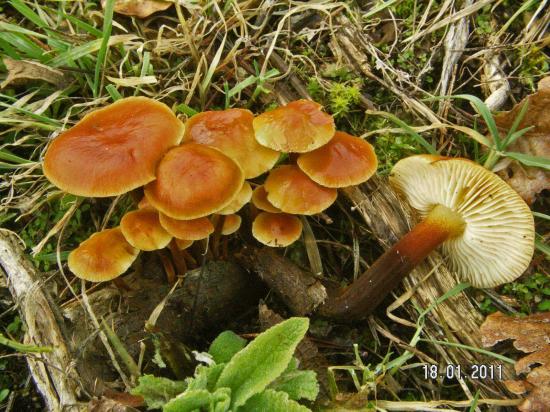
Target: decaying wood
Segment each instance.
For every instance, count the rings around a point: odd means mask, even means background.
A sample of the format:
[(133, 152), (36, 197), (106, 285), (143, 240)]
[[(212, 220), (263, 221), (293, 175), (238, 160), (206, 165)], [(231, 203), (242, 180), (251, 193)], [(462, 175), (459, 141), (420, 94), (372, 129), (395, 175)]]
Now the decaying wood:
[[(369, 182), (359, 187), (350, 188), (343, 191), (361, 214), (365, 222), (384, 248), (388, 248), (412, 227), (413, 219), (410, 209), (398, 196), (384, 179), (372, 178)], [(461, 293), (442, 302), (427, 315), (425, 327), (426, 334), (438, 340), (460, 343), (477, 348), (482, 347), (479, 329), (483, 319), (477, 308), (473, 305), (465, 294)], [(415, 305), (409, 303), (403, 304), (413, 320), (418, 317), (418, 309), (423, 310), (429, 308), (435, 301), (458, 284), (459, 280), (448, 270), (443, 259), (437, 252), (433, 252), (424, 263), (420, 264), (404, 281), (400, 289), (413, 293), (411, 299)], [(474, 363), (481, 364), (493, 363), (493, 359), (476, 352), (457, 348), (446, 351), (452, 357), (450, 361), (456, 364), (467, 365)], [(486, 380), (478, 383), (485, 386), (492, 394), (503, 393), (499, 381)], [(508, 377), (512, 372), (507, 365), (503, 365)]]
[(83, 410), (83, 406), (79, 405), (78, 398), (80, 391), (79, 378), (64, 336), (56, 318), (53, 306), (45, 291), (40, 287), (41, 281), (40, 277), (31, 264), (24, 256), (24, 251), (16, 237), (11, 233), (4, 231), (0, 231), (0, 267), (4, 276), (6, 276), (9, 288), (19, 309), (27, 328), (25, 336), (25, 343), (41, 346), (49, 346), (54, 350), (27, 357), (27, 362), (38, 389), (45, 401), (49, 411), (72, 411)]
[(251, 248), (243, 253), (240, 259), (245, 266), (259, 275), (262, 280), (277, 294), (295, 315), (301, 316), (309, 314), (320, 304), (325, 300), (327, 295), (324, 287), (321, 282), (311, 275), (280, 255), (274, 250), (270, 248), (259, 249)]

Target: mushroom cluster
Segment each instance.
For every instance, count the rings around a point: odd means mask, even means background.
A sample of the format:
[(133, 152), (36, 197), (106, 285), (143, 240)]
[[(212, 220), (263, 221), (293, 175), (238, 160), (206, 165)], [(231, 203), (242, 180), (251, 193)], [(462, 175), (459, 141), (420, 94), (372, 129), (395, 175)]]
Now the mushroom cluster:
[[(55, 186), (77, 196), (102, 197), (117, 196), (142, 187), (144, 196), (137, 209), (127, 212), (121, 219), (120, 226), (95, 233), (69, 254), (69, 269), (78, 277), (92, 281), (104, 281), (113, 279), (125, 272), (141, 251), (154, 251), (165, 247), (186, 248), (194, 241), (207, 238), (219, 227), (221, 236), (238, 231), (242, 219), (236, 213), (250, 202), (254, 207), (253, 235), (260, 243), (275, 247), (286, 247), (301, 237), (302, 225), (298, 215), (312, 215), (322, 212), (337, 199), (337, 188), (360, 184), (370, 178), (376, 171), (377, 160), (372, 146), (360, 138), (336, 131), (332, 116), (324, 112), (319, 104), (306, 100), (299, 100), (257, 116), (244, 109), (200, 112), (183, 124), (166, 105), (145, 97), (130, 97), (88, 114), (72, 128), (59, 135), (47, 149), (43, 164), (44, 174)], [(289, 154), (285, 162), (280, 161), (283, 153)]]

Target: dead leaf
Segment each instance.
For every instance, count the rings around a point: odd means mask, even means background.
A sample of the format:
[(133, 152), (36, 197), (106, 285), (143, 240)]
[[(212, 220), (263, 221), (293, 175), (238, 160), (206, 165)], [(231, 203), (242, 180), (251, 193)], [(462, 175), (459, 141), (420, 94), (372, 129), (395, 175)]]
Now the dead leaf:
[(89, 401), (87, 410), (90, 412), (139, 412), (139, 410), (130, 406), (127, 406), (116, 401), (105, 397), (98, 399), (93, 399)]
[(58, 87), (62, 87), (67, 84), (68, 79), (64, 72), (33, 61), (25, 60), (16, 60), (8, 57), (4, 57), (3, 62), (8, 71), (8, 77), (0, 84), (0, 88), (4, 88), (11, 84), (23, 84), (35, 80), (45, 81)]
[(124, 406), (136, 408), (140, 407), (145, 405), (144, 397), (135, 395), (125, 392), (121, 392), (106, 388), (103, 394), (103, 396), (118, 403)]
[(518, 410), (525, 412), (546, 412), (550, 411), (550, 368), (543, 367), (539, 367), (530, 372), (526, 380), (533, 387), (526, 399), (518, 406)]
[(545, 77), (538, 81), (538, 90), (546, 89), (550, 89), (550, 76), (546, 77)]
[[(516, 374), (528, 373), (524, 380), (514, 380), (504, 381), (505, 385), (512, 393), (525, 396), (523, 402), (518, 406), (518, 410), (525, 412), (550, 412), (550, 312), (545, 312), (523, 317), (510, 317), (498, 312), (488, 316), (480, 328), (483, 346), (490, 346), (507, 339), (515, 339), (514, 346), (524, 352), (530, 352), (530, 354), (518, 360), (515, 365)], [(534, 368), (534, 364), (541, 365)]]
[[(158, 11), (162, 11), (167, 9), (174, 3), (172, 2), (156, 0), (115, 0), (114, 11), (120, 14), (142, 18), (145, 18)], [(106, 0), (101, 0), (102, 7), (105, 7)]]
[(543, 312), (524, 317), (510, 317), (505, 315), (500, 312), (497, 312), (488, 316), (480, 328), (482, 336), (482, 343), (484, 347), (490, 347), (501, 341), (509, 339), (515, 339), (514, 347), (521, 351), (529, 353), (546, 348), (550, 343), (550, 312)]
[[(534, 127), (508, 147), (506, 151), (518, 152), (538, 157), (550, 158), (550, 81), (545, 78), (539, 82), (539, 91), (527, 97), (510, 111), (501, 113), (495, 116), (496, 125), (505, 131), (509, 130), (525, 102), (529, 102), (527, 111), (517, 130), (532, 126)], [(507, 168), (498, 173), (506, 181), (530, 204), (534, 202), (536, 195), (544, 190), (550, 190), (550, 172), (538, 168), (524, 166), (513, 160)]]
[(515, 394), (519, 395), (523, 394), (528, 391), (528, 388), (526, 382), (519, 380), (504, 380), (503, 383), (509, 391)]
[(526, 373), (530, 372), (532, 364), (539, 364), (546, 367), (546, 368), (550, 369), (550, 343), (546, 347), (538, 351), (532, 353), (518, 360), (515, 365), (515, 369), (517, 374)]

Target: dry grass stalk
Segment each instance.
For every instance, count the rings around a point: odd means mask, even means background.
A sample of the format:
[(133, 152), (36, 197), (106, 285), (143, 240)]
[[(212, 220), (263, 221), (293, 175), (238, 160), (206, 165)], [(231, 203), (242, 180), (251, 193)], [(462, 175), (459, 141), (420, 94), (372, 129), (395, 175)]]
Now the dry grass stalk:
[(54, 350), (35, 356), (27, 356), (27, 362), (37, 387), (46, 402), (47, 409), (54, 411), (64, 410), (71, 411), (81, 410), (78, 404), (78, 396), (81, 390), (79, 378), (66, 340), (57, 320), (56, 309), (41, 286), (41, 281), (37, 272), (27, 260), (18, 240), (14, 235), (6, 231), (0, 231), (0, 267), (7, 280), (11, 292), (27, 327), (25, 342), (40, 346), (50, 346)]

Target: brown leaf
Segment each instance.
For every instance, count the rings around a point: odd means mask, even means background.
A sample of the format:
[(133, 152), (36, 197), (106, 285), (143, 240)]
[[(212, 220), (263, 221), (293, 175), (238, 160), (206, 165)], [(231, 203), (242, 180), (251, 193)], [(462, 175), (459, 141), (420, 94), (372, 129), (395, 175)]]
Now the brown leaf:
[[(527, 111), (520, 123), (517, 130), (532, 126), (534, 127), (508, 147), (506, 151), (517, 152), (539, 157), (550, 158), (550, 81), (545, 78), (539, 82), (539, 90), (526, 98), (510, 111), (501, 113), (495, 116), (496, 125), (505, 131), (509, 130), (526, 101), (528, 105)], [(544, 190), (550, 189), (550, 172), (538, 168), (524, 166), (513, 160), (508, 168), (498, 173), (529, 203), (533, 203), (536, 195)]]
[(509, 317), (499, 312), (497, 312), (488, 316), (480, 328), (482, 336), (482, 343), (484, 347), (490, 347), (501, 341), (508, 339), (515, 339), (514, 345), (517, 349), (528, 353), (540, 350), (546, 348), (550, 343), (550, 312), (543, 312), (524, 317)]
[(523, 394), (528, 391), (527, 383), (521, 380), (504, 380), (503, 383), (508, 390), (513, 393), (519, 395)]
[(540, 350), (532, 353), (518, 360), (515, 365), (515, 369), (517, 374), (523, 373), (527, 373), (531, 371), (531, 366), (534, 364), (539, 364), (546, 367), (550, 369), (550, 344), (547, 344), (547, 346)]
[[(121, 14), (129, 16), (135, 16), (141, 18), (145, 18), (158, 11), (162, 11), (167, 9), (174, 3), (160, 0), (115, 0), (114, 11)], [(106, 0), (101, 0), (102, 7), (105, 7)]]
[(139, 410), (134, 408), (130, 406), (127, 406), (116, 401), (105, 397), (98, 399), (93, 399), (89, 401), (87, 410), (90, 412), (139, 412)]
[(546, 412), (550, 411), (550, 368), (542, 367), (538, 367), (531, 372), (527, 377), (526, 381), (533, 386), (527, 398), (518, 406), (518, 410), (525, 412)]
[[(524, 380), (504, 381), (505, 386), (514, 394), (526, 394), (522, 403), (518, 406), (518, 410), (525, 412), (550, 412), (550, 312), (545, 312), (523, 317), (510, 317), (498, 312), (488, 316), (481, 326), (482, 342), (484, 346), (491, 346), (505, 339), (515, 339), (514, 346), (518, 349), (525, 352), (533, 352), (516, 362), (515, 369), (517, 374), (529, 372)], [(542, 365), (530, 370), (534, 364)]]
[(59, 87), (63, 87), (67, 82), (68, 80), (65, 74), (61, 71), (33, 61), (25, 60), (15, 60), (8, 57), (4, 57), (3, 62), (8, 71), (8, 75), (4, 81), (0, 84), (0, 88), (4, 88), (10, 84), (24, 84), (34, 80), (39, 80), (44, 81)]
[(550, 89), (550, 76), (546, 77), (545, 77), (538, 81), (538, 90), (546, 89)]
[(144, 399), (142, 396), (133, 395), (129, 393), (125, 392), (120, 392), (107, 388), (104, 392), (105, 397), (125, 406), (137, 408), (138, 407), (146, 405)]

